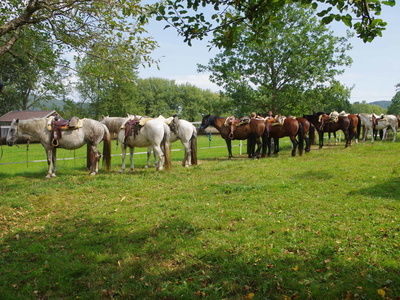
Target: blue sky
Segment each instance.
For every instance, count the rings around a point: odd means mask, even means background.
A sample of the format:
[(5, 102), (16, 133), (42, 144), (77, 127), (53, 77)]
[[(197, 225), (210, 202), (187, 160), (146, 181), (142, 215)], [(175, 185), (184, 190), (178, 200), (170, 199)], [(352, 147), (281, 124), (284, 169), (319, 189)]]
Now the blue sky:
[[(346, 69), (345, 73), (337, 78), (345, 85), (353, 88), (350, 101), (355, 102), (364, 100), (368, 102), (379, 100), (391, 100), (395, 93), (395, 84), (400, 83), (400, 5), (393, 7), (383, 7), (382, 18), (389, 23), (381, 38), (377, 38), (371, 43), (363, 43), (361, 39), (351, 38), (353, 49), (348, 53), (353, 59), (353, 65)], [(160, 60), (159, 67), (144, 68), (140, 69), (140, 77), (144, 78), (151, 77), (158, 77), (175, 80), (178, 84), (187, 82), (202, 88), (218, 91), (219, 87), (209, 81), (207, 74), (197, 74), (197, 63), (205, 64), (218, 53), (217, 49), (208, 50), (207, 41), (194, 41), (191, 48), (183, 43), (183, 39), (177, 35), (174, 29), (163, 30), (165, 23), (153, 21), (148, 25), (148, 31), (156, 40), (159, 44), (159, 48), (153, 53), (153, 57)], [(343, 35), (347, 27), (340, 23), (331, 23), (330, 28), (338, 35)]]

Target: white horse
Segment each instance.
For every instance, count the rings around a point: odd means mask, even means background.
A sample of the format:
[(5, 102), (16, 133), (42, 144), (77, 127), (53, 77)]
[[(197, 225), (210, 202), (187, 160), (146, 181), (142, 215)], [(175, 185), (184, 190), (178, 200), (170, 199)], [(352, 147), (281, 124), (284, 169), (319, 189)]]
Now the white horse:
[(391, 141), (395, 142), (397, 134), (398, 124), (398, 120), (396, 116), (394, 115), (384, 115), (378, 116), (374, 114), (372, 114), (373, 129), (378, 130), (383, 130), (383, 135), (382, 140), (386, 140), (387, 134), (387, 129), (389, 129), (390, 128), (393, 132), (393, 140)]
[(124, 128), (121, 128), (118, 134), (118, 139), (121, 145), (122, 155), (122, 160), (121, 173), (125, 170), (126, 147), (130, 147), (130, 169), (133, 170), (134, 168), (133, 156), (134, 152), (134, 147), (151, 147), (154, 151), (157, 158), (156, 166), (156, 170), (163, 170), (164, 168), (168, 169), (171, 167), (170, 146), (170, 128), (161, 119), (152, 119), (147, 121), (143, 126), (139, 125), (140, 120), (142, 117), (138, 116), (134, 116), (134, 118), (128, 118), (124, 124)]
[(364, 143), (366, 139), (369, 132), (370, 132), (372, 137), (371, 138), (372, 142), (374, 142), (374, 137), (373, 130), (374, 128), (372, 118), (372, 114), (361, 113), (357, 115), (359, 115), (361, 123), (361, 125), (363, 128), (363, 141)]
[(49, 123), (49, 119), (45, 118), (34, 118), (36, 119), (22, 120), (14, 119), (11, 124), (7, 137), (7, 144), (10, 146), (14, 145), (19, 137), (26, 135), (39, 140), (45, 149), (47, 155), (48, 171), (47, 178), (56, 177), (56, 148), (62, 148), (71, 150), (79, 148), (86, 144), (90, 147), (90, 175), (95, 175), (98, 171), (98, 163), (100, 156), (97, 147), (100, 142), (104, 140), (103, 157), (107, 171), (111, 168), (111, 140), (109, 132), (105, 125), (95, 120), (89, 119), (80, 119), (82, 125), (80, 128), (65, 130), (57, 142), (57, 146), (55, 146), (51, 131), (48, 129)]
[[(170, 140), (171, 144), (179, 139), (184, 147), (185, 152), (183, 161), (182, 162), (182, 166), (187, 167), (191, 165), (197, 165), (197, 131), (195, 126), (191, 123), (185, 120), (180, 119), (176, 116), (174, 116), (172, 121), (169, 126), (171, 130)], [(146, 167), (149, 167), (152, 149), (148, 147), (147, 158), (147, 162)]]

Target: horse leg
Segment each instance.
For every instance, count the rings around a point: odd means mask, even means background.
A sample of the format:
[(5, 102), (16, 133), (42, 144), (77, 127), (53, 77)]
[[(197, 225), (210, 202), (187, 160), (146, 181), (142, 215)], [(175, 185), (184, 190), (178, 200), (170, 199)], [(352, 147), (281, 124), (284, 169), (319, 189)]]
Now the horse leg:
[(381, 138), (382, 141), (386, 141), (387, 129), (387, 128), (382, 129), (384, 130), (380, 130), (379, 134)]
[(157, 157), (156, 170), (159, 171), (163, 170), (164, 168), (164, 155), (162, 150), (160, 146), (158, 144), (156, 147), (155, 145), (153, 149), (154, 151), (154, 152)]
[(367, 135), (369, 130), (366, 126), (364, 126), (363, 133), (363, 141), (364, 143), (367, 138)]
[(261, 154), (260, 156), (262, 145), (262, 143), (260, 137), (259, 137), (255, 139), (255, 143), (257, 144), (257, 149), (255, 151), (255, 157), (260, 158)]
[(130, 147), (130, 170), (133, 171), (134, 169), (134, 147)]
[(324, 133), (325, 132), (321, 131), (319, 133), (319, 148), (321, 149), (323, 146), (323, 141)]
[(279, 138), (274, 138), (274, 154), (278, 154), (279, 152)]
[(145, 167), (145, 168), (149, 168), (150, 164), (150, 159), (152, 152), (152, 147), (148, 147), (147, 150), (147, 161)]
[(265, 135), (261, 138), (262, 144), (261, 157), (264, 158), (266, 157), (267, 147), (267, 141), (268, 139)]
[(90, 145), (90, 164), (91, 162), (90, 171), (89, 175), (96, 175), (96, 174), (98, 171), (98, 165), (99, 155), (97, 149), (98, 148), (94, 145)]
[(54, 177), (56, 177), (56, 154), (57, 148), (53, 148), (52, 159), (53, 168), (51, 176)]
[(290, 138), (292, 143), (292, 151), (291, 155), (294, 156), (296, 156), (296, 152), (298, 144), (297, 140), (296, 140), (295, 136), (291, 136)]
[(311, 143), (309, 135), (309, 133), (308, 133), (306, 134), (305, 135), (305, 141), (306, 143), (305, 152), (310, 152)]
[(267, 151), (267, 156), (270, 156), (271, 154), (271, 145), (272, 147), (271, 142), (272, 138), (271, 137), (267, 137), (266, 139), (267, 149), (268, 153)]
[(53, 169), (53, 157), (52, 159), (53, 153), (53, 149), (51, 148), (47, 148), (46, 150), (47, 158), (48, 168), (48, 172), (46, 176), (46, 178), (50, 178), (52, 177)]
[(229, 139), (224, 140), (226, 141), (228, 152), (228, 159), (231, 159), (233, 157), (232, 153), (232, 149), (231, 140)]
[(350, 136), (348, 128), (347, 130), (342, 129), (344, 130), (341, 131), (343, 131), (345, 138), (345, 148), (346, 148), (350, 145), (350, 141), (349, 136)]
[(182, 166), (185, 167), (189, 167), (191, 162), (191, 155), (190, 146), (190, 142), (187, 142), (183, 143), (184, 147), (185, 155), (184, 153), (184, 158), (182, 162)]
[(120, 172), (124, 172), (125, 170), (125, 166), (126, 150), (126, 145), (123, 143), (121, 143), (121, 168)]

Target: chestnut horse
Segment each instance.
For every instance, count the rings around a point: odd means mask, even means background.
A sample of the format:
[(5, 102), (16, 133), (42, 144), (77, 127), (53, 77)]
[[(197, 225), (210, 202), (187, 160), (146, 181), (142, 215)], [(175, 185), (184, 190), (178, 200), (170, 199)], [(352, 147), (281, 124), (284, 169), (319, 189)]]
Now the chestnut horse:
[[(200, 126), (200, 130), (203, 130), (209, 126), (213, 126), (220, 132), (221, 136), (226, 142), (228, 151), (229, 159), (233, 157), (232, 153), (232, 149), (231, 140), (248, 140), (248, 154), (249, 158), (259, 157), (261, 146), (264, 150), (266, 141), (265, 138), (265, 121), (261, 119), (250, 119), (250, 123), (237, 126), (237, 119), (233, 120), (229, 120), (229, 119), (212, 115), (207, 115), (202, 118), (202, 122)], [(255, 146), (257, 143), (257, 148), (255, 151)], [(265, 152), (263, 149), (263, 153)]]
[(349, 135), (350, 143), (350, 145), (352, 140), (354, 137), (357, 144), (359, 139), (361, 128), (361, 122), (360, 117), (356, 114), (350, 114), (346, 117), (348, 117), (350, 121), (349, 131)]
[(323, 136), (324, 132), (335, 132), (339, 130), (342, 130), (344, 134), (346, 143), (345, 142), (345, 147), (347, 147), (351, 144), (351, 140), (349, 132), (350, 127), (355, 125), (351, 125), (351, 123), (350, 119), (346, 116), (340, 116), (339, 114), (337, 121), (333, 121), (330, 116), (326, 114), (322, 114), (321, 116), (320, 114), (318, 121), (312, 124), (317, 128), (319, 135), (319, 148), (323, 148)]
[[(302, 123), (295, 118), (291, 117), (287, 117), (282, 124), (278, 123), (277, 119), (273, 118), (267, 118), (265, 121), (266, 127), (267, 137), (268, 157), (271, 153), (271, 139), (274, 139), (274, 153), (279, 153), (279, 139), (283, 137), (289, 136), (292, 143), (292, 156), (295, 156), (297, 147), (299, 147), (299, 155), (302, 155), (303, 150), (304, 146), (304, 133)], [(296, 136), (298, 137), (298, 141), (296, 140)]]
[[(303, 117), (296, 117), (297, 121), (302, 125), (303, 130), (303, 134), (305, 142), (305, 152), (310, 152), (310, 148), (312, 142), (313, 144), (315, 140), (315, 129), (314, 125), (305, 118)], [(302, 152), (303, 150), (299, 148), (299, 151)]]

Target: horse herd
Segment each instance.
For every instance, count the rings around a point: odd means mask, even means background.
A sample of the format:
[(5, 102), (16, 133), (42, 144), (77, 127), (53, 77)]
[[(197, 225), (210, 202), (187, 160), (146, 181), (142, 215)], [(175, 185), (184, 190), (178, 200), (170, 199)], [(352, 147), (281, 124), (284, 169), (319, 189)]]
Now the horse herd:
[[(171, 168), (170, 144), (179, 139), (185, 148), (185, 153), (182, 165), (186, 167), (197, 164), (197, 129), (190, 122), (180, 119), (176, 116), (166, 119), (161, 116), (157, 118), (150, 118), (133, 115), (125, 117), (103, 117), (100, 121), (84, 118), (73, 125), (65, 120), (59, 121), (53, 117), (24, 120), (13, 119), (6, 140), (9, 146), (13, 146), (20, 137), (26, 137), (39, 140), (45, 149), (47, 155), (48, 169), (47, 178), (56, 177), (56, 158), (57, 148), (76, 149), (88, 144), (88, 166), (91, 175), (98, 174), (100, 154), (97, 148), (100, 142), (103, 141), (103, 163), (107, 171), (111, 169), (111, 140), (114, 135), (121, 146), (122, 154), (121, 173), (125, 170), (126, 149), (130, 148), (130, 170), (134, 169), (133, 153), (135, 147), (148, 147), (146, 168), (148, 167), (152, 151), (154, 153), (156, 171)], [(354, 138), (358, 142), (362, 127), (364, 142), (369, 132), (374, 132), (371, 136), (373, 142), (377, 131), (382, 131), (382, 139), (386, 138), (388, 128), (394, 132), (393, 141), (395, 141), (397, 130), (400, 126), (400, 117), (392, 115), (356, 114), (319, 112), (301, 117), (270, 116), (265, 118), (256, 116), (238, 119), (233, 117), (224, 118), (211, 115), (203, 116), (200, 127), (200, 131), (210, 126), (215, 127), (226, 141), (229, 157), (232, 158), (232, 140), (247, 140), (247, 153), (250, 158), (270, 156), (271, 152), (279, 153), (279, 139), (283, 137), (289, 137), (292, 143), (292, 156), (296, 156), (297, 150), (301, 156), (304, 151), (309, 152), (315, 138), (315, 131), (319, 136), (319, 148), (323, 147), (323, 136), (325, 132), (334, 133), (339, 130), (343, 131), (345, 139), (345, 147), (349, 146)]]

